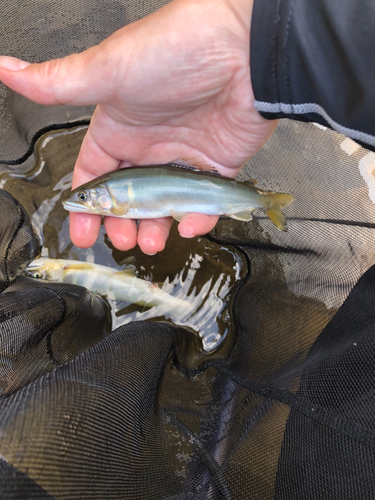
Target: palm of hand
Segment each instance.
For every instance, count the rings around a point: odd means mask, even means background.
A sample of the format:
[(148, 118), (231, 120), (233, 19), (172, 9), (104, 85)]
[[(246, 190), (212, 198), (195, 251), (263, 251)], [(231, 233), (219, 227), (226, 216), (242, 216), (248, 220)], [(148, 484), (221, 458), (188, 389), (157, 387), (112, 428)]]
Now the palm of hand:
[[(183, 157), (199, 158), (215, 166), (220, 173), (234, 177), (244, 163), (263, 145), (274, 129), (274, 124), (261, 118), (254, 108), (250, 79), (249, 58), (249, 19), (247, 23), (223, 1), (193, 3), (187, 0), (176, 0), (154, 14), (115, 33), (99, 45), (83, 53), (41, 65), (33, 65), (20, 72), (0, 72), (0, 76), (5, 83), (37, 102), (46, 103), (98, 104), (76, 163), (73, 180), (73, 188), (106, 172), (131, 165), (165, 163)], [(164, 248), (172, 219), (142, 220), (137, 231), (135, 220), (105, 218), (106, 232), (114, 245), (121, 250), (128, 250), (138, 243), (144, 252), (152, 254)], [(70, 230), (73, 243), (83, 247), (91, 246), (97, 238), (100, 224), (100, 216), (71, 213)], [(180, 234), (186, 237), (207, 233), (216, 224), (217, 217), (194, 214), (184, 216), (179, 226)], [(208, 26), (202, 26), (202, 19), (210, 19)], [(41, 72), (41, 66), (48, 65), (45, 70)]]

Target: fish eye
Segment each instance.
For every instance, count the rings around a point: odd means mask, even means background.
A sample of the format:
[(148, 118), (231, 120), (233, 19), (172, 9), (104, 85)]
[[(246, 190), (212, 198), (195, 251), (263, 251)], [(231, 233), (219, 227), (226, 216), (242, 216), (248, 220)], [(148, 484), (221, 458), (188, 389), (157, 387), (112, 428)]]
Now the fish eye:
[(82, 191), (78, 193), (78, 199), (83, 202), (87, 200), (87, 196), (86, 192)]

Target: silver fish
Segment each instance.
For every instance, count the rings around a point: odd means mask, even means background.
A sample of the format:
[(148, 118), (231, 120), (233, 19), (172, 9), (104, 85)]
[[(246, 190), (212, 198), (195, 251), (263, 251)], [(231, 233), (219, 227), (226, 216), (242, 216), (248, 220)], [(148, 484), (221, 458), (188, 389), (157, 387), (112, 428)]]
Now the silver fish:
[(54, 282), (60, 282), (74, 284), (82, 286), (91, 291), (107, 297), (110, 299), (120, 301), (122, 300), (150, 307), (166, 304), (172, 308), (177, 308), (187, 310), (192, 306), (186, 301), (179, 299), (168, 294), (152, 282), (137, 278), (133, 267), (129, 267), (124, 270), (119, 271), (106, 266), (73, 260), (38, 258), (31, 262), (25, 271), (33, 277), (39, 278)]
[(224, 215), (242, 221), (251, 220), (253, 210), (258, 208), (264, 212), (279, 230), (287, 231), (286, 219), (281, 209), (293, 201), (294, 195), (262, 190), (256, 187), (256, 181), (250, 180), (242, 182), (226, 177), (168, 165), (154, 165), (121, 169), (97, 178), (75, 189), (68, 200), (63, 203), (65, 209), (69, 211), (104, 215), (116, 217), (138, 219), (150, 219), (171, 216), (178, 221), (187, 213), (200, 213), (210, 215)]

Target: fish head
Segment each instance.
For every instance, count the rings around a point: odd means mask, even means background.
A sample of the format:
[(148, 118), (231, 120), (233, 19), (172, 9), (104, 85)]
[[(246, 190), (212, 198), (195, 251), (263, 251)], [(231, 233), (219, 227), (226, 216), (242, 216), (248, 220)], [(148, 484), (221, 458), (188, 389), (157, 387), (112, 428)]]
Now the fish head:
[(104, 215), (109, 214), (113, 206), (113, 199), (107, 187), (104, 183), (95, 185), (95, 180), (82, 186), (72, 191), (70, 198), (63, 203), (64, 208), (68, 211)]
[(27, 274), (34, 278), (57, 282), (62, 280), (64, 271), (64, 265), (60, 261), (56, 259), (42, 258), (38, 258), (33, 261), (27, 266), (26, 271)]

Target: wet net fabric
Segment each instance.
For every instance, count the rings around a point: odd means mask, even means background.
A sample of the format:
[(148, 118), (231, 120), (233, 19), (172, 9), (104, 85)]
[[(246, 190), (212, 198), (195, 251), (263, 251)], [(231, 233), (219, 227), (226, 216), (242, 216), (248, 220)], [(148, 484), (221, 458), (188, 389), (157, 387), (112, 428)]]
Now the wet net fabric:
[[(1, 29), (2, 33), (0, 44), (2, 54), (16, 57), (32, 62), (40, 62), (50, 59), (63, 57), (74, 52), (80, 52), (100, 42), (118, 29), (129, 23), (137, 20), (166, 4), (169, 0), (133, 0), (129, 1), (109, 0), (81, 0), (77, 2), (62, 0), (23, 0), (15, 2), (4, 0), (2, 4)], [(41, 128), (61, 127), (61, 125), (73, 122), (87, 122), (94, 108), (89, 106), (78, 108), (71, 106), (65, 106), (59, 110), (58, 115), (53, 107), (40, 106), (27, 101), (24, 97), (9, 91), (1, 83), (0, 90), (0, 120), (2, 124), (0, 131), (0, 164), (4, 162), (11, 165), (23, 163), (24, 167), (29, 166), (25, 162), (30, 155), (40, 132)]]
[[(287, 121), (280, 123), (273, 137), (242, 171), (238, 179), (257, 178), (261, 188), (292, 192), (297, 199), (287, 209), (289, 233), (276, 232), (268, 220), (259, 214), (249, 223), (222, 219), (206, 240), (235, 247), (245, 262), (246, 271), (234, 294), (230, 309), (235, 334), (213, 354), (202, 353), (198, 339), (188, 330), (162, 322), (134, 322), (112, 330), (107, 301), (81, 287), (43, 282), (24, 276), (21, 272), (40, 250), (32, 204), (23, 178), (12, 178), (12, 193), (0, 190), (0, 499), (38, 499), (211, 500), (375, 499), (375, 396), (374, 392), (375, 254), (374, 249), (375, 207), (374, 154), (333, 132), (314, 125)], [(1, 52), (34, 61), (61, 56), (97, 43), (116, 29), (160, 7), (164, 2), (29, 1), (25, 2), (3, 2)], [(92, 110), (87, 108), (37, 106), (0, 85), (0, 170), (12, 175), (26, 172), (35, 160), (34, 145), (45, 127), (59, 128), (87, 121)], [(49, 170), (38, 190), (55, 188), (56, 180)]]

